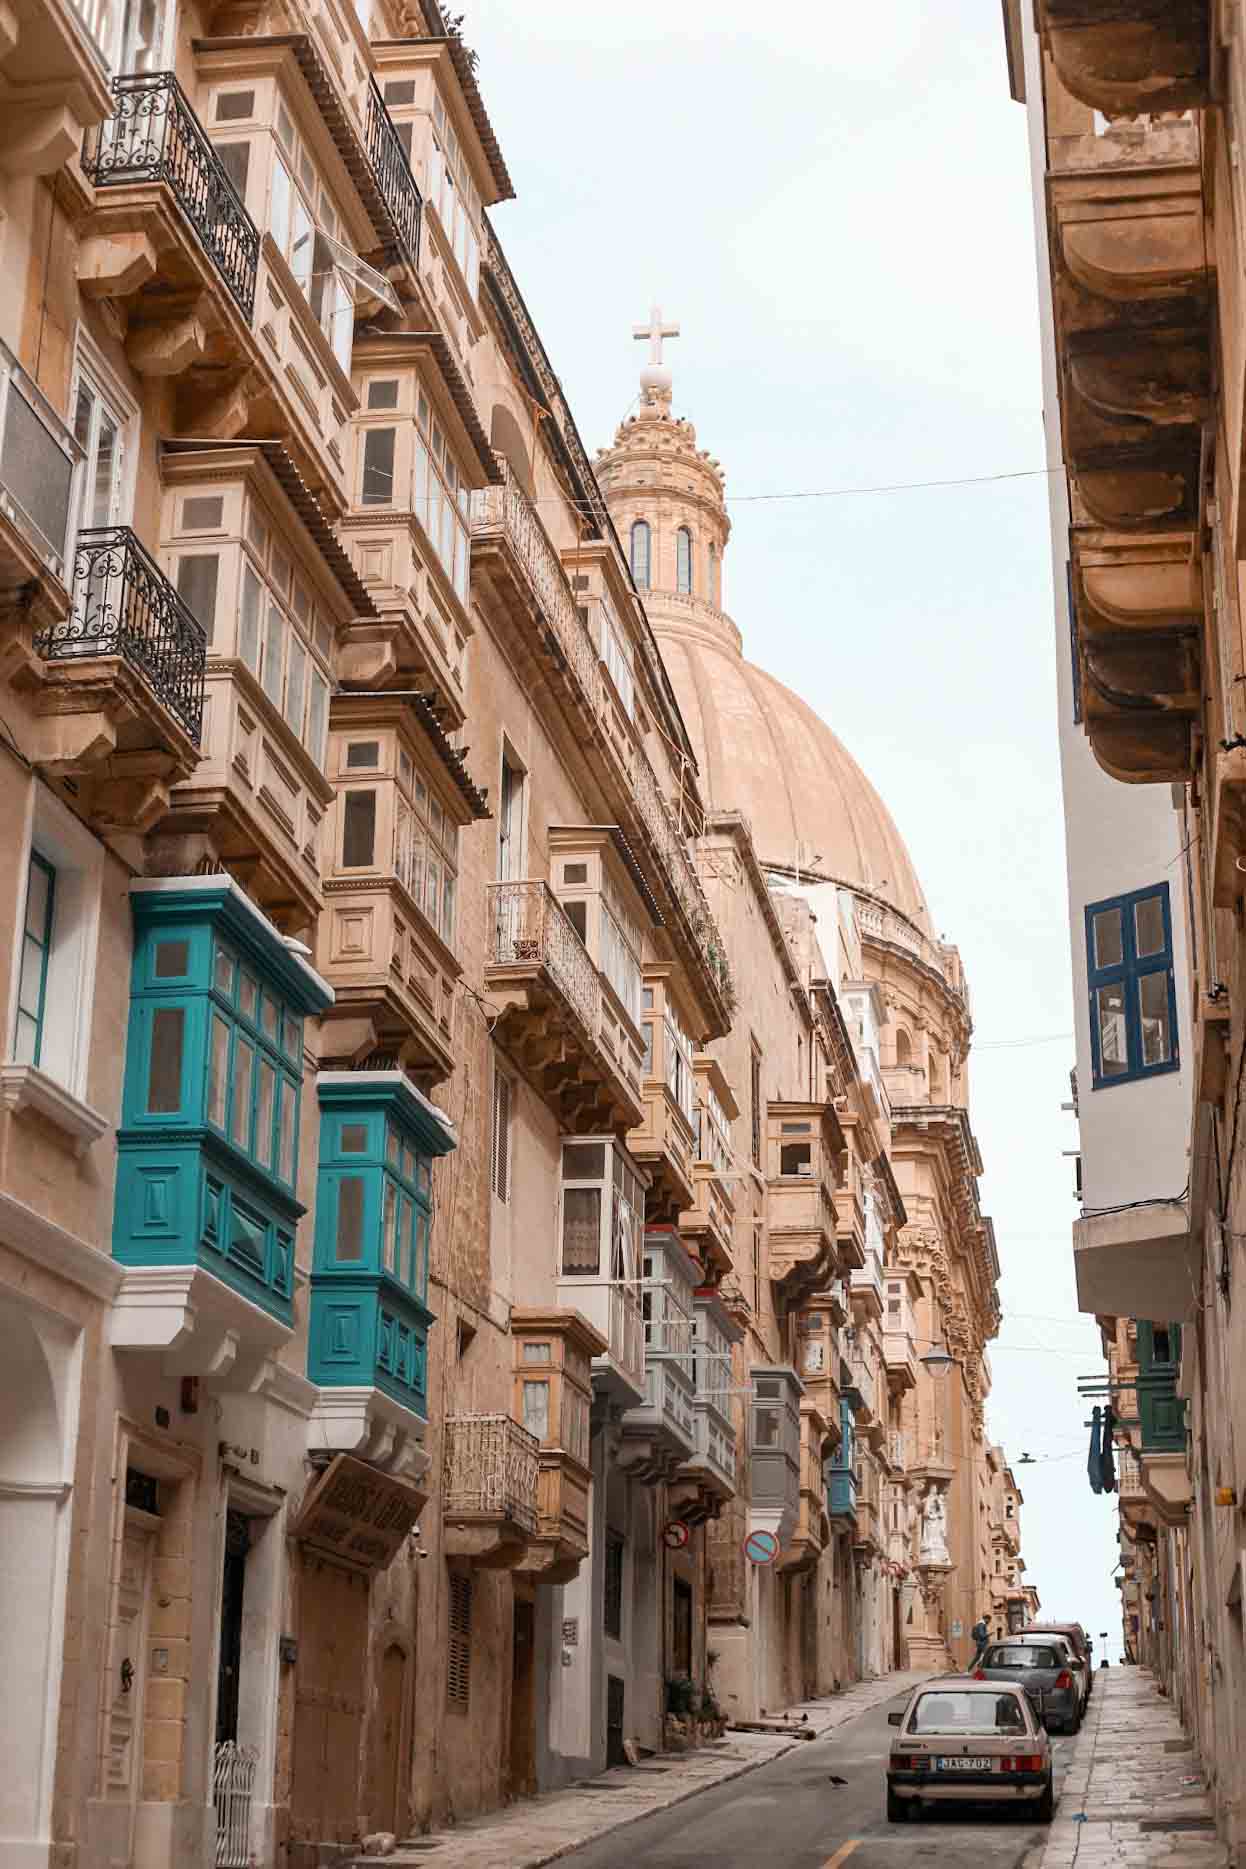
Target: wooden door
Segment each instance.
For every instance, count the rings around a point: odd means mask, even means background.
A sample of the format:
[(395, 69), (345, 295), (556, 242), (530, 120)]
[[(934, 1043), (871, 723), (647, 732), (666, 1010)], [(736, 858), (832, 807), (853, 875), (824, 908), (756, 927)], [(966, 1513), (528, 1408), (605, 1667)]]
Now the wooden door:
[(141, 1787), (150, 1582), (155, 1532), (146, 1515), (127, 1510), (120, 1556), (115, 1619), (109, 1645), (106, 1781), (108, 1799), (134, 1806)]
[(404, 1826), (403, 1717), (406, 1698), (407, 1656), (402, 1647), (393, 1642), (384, 1651), (379, 1672), (375, 1748), (375, 1775), (376, 1798), (374, 1814), (374, 1828), (401, 1836)]
[(346, 1842), (354, 1840), (361, 1811), (359, 1769), (364, 1713), (364, 1678), (368, 1633), (369, 1578), (305, 1551), (301, 1579), (298, 1662), (296, 1670), (291, 1829), (295, 1841)]
[(535, 1617), (533, 1602), (516, 1596), (514, 1604), (509, 1775), (511, 1797), (531, 1796), (536, 1790), (535, 1747), (534, 1669)]

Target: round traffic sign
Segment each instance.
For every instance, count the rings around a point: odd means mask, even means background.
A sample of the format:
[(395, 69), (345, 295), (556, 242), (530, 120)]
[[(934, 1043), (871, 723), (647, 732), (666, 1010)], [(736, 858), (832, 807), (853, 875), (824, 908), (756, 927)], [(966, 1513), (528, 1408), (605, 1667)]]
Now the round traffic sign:
[(750, 1533), (744, 1541), (743, 1548), (745, 1557), (754, 1564), (765, 1565), (772, 1564), (779, 1555), (780, 1546), (777, 1536), (768, 1530), (758, 1530)]
[(664, 1525), (662, 1535), (665, 1545), (669, 1548), (675, 1550), (683, 1548), (688, 1544), (690, 1535), (688, 1526), (680, 1520), (670, 1520)]

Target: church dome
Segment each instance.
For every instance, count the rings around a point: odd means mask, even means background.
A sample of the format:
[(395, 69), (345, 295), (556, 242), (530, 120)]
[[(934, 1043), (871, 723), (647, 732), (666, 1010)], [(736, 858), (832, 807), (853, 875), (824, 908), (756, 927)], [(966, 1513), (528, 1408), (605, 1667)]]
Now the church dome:
[(741, 632), (721, 608), (722, 561), (730, 533), (722, 468), (698, 443), (692, 423), (672, 415), (671, 371), (661, 366), (661, 338), (678, 335), (655, 308), (650, 324), (634, 334), (651, 340), (650, 367), (642, 374), (639, 411), (620, 424), (611, 447), (597, 455), (597, 474), (657, 638), (696, 754), (702, 798), (711, 811), (738, 811), (748, 819), (759, 858), (766, 868), (809, 881), (834, 882), (887, 903), (929, 938), (928, 908), (906, 846), (878, 793), (826, 723), (799, 696), (743, 657)]
[(715, 634), (663, 613), (661, 594), (652, 593), (648, 611), (697, 757), (702, 797), (710, 810), (738, 810), (748, 819), (759, 858), (765, 867), (811, 880), (831, 881), (884, 900), (929, 936), (926, 900), (908, 852), (885, 804), (841, 742), (811, 707), (775, 678), (745, 659), (724, 630)]

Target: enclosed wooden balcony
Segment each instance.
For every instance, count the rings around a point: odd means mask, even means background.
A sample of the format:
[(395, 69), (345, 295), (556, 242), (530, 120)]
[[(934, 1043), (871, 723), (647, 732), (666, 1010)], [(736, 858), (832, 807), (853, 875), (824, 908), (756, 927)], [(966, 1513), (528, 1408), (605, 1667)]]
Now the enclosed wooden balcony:
[(449, 1415), (443, 1425), (443, 1547), (447, 1556), (466, 1559), (483, 1569), (512, 1569), (521, 1562), (538, 1529), (539, 1447), (536, 1437), (505, 1413)]
[(733, 1347), (744, 1335), (719, 1298), (705, 1289), (695, 1294), (693, 1338), (695, 1378), (693, 1450), (676, 1475), (667, 1499), (672, 1513), (690, 1524), (719, 1516), (721, 1506), (737, 1492), (737, 1438), (732, 1416), (733, 1370)]
[(614, 1136), (568, 1139), (562, 1147), (559, 1224), (559, 1303), (580, 1312), (604, 1341), (604, 1348), (594, 1354), (591, 1371), (593, 1391), (611, 1408), (636, 1406), (644, 1399), (646, 1380), (645, 1335), (641, 1277), (644, 1254), (645, 1177)]
[(379, 1052), (394, 1057), (428, 1091), (452, 1072), (454, 995), (461, 968), (458, 958), (458, 849), (461, 830), (489, 814), (486, 804), (423, 696), (338, 690), (331, 702), (327, 773), (336, 793), (326, 818), (325, 879), (326, 912), (317, 925), (317, 964), (336, 992), (335, 1005), (321, 1032), (321, 1058), (348, 1063)]
[(543, 1584), (564, 1584), (575, 1576), (590, 1547), (591, 1478), (589, 1441), (592, 1394), (592, 1362), (608, 1352), (608, 1342), (578, 1311), (514, 1309), (511, 1314), (511, 1333), (515, 1356), (513, 1371), (515, 1413), (537, 1440), (539, 1465), (536, 1532), (516, 1569)]
[(15, 678), (31, 690), (38, 719), (37, 744), (26, 749), (46, 773), (73, 783), (79, 808), (101, 833), (144, 832), (160, 820), (169, 807), (171, 788), (191, 774), (198, 763), (203, 716), (207, 647), (204, 629), (136, 537), (127, 527), (81, 529), (75, 544), (71, 613), (31, 637), (34, 660), (27, 661)]
[(0, 608), (6, 615), (19, 606), (33, 632), (65, 622), (71, 608), (73, 520), (79, 508), (83, 453), (68, 426), (22, 367), (13, 353), (0, 340)]
[(1044, 44), (1063, 86), (1082, 102), (1109, 116), (1181, 110), (1206, 104), (1210, 100), (1211, 0), (1111, 0), (1039, 0), (1035, 13)]
[(645, 1117), (641, 1125), (627, 1135), (628, 1147), (645, 1168), (651, 1180), (646, 1215), (651, 1222), (679, 1224), (683, 1213), (693, 1205), (698, 1111), (693, 1042), (684, 1023), (669, 968), (645, 968), (641, 1020), (645, 1043), (643, 1090)]
[(892, 1394), (901, 1395), (917, 1387), (918, 1361), (916, 1343), (916, 1327), (910, 1277), (905, 1275), (900, 1277), (888, 1276), (886, 1286), (886, 1308), (882, 1338), (883, 1360), (888, 1388)]
[(641, 1081), (643, 1050), (636, 1028), (607, 991), (596, 966), (561, 903), (542, 879), (489, 884), (489, 924), (492, 932), (491, 953), (485, 968), (485, 988), (500, 1010), (494, 1034), (535, 1091), (557, 1115), (564, 1130), (575, 1135), (632, 1129), (642, 1123), (645, 1114)]
[(696, 1253), (707, 1276), (716, 1279), (731, 1271), (736, 1182), (730, 1129), (739, 1112), (734, 1095), (718, 1061), (707, 1053), (697, 1053), (692, 1060), (696, 1084), (696, 1136), (694, 1146), (692, 1204), (678, 1216), (682, 1236)]
[(770, 1278), (785, 1305), (799, 1304), (814, 1292), (828, 1288), (837, 1273), (839, 1224), (835, 1201), (844, 1150), (844, 1135), (833, 1107), (828, 1104), (769, 1103), (765, 1147)]
[(831, 1538), (825, 1483), (824, 1458), (828, 1427), (826, 1418), (807, 1396), (800, 1405), (800, 1481), (797, 1520), (789, 1542), (779, 1555), (778, 1569), (789, 1572), (803, 1572), (814, 1569)]
[(695, 1443), (694, 1413), (693, 1296), (698, 1270), (672, 1228), (645, 1231), (642, 1291), (645, 1382), (644, 1399), (620, 1417), (621, 1440), (616, 1462), (633, 1478), (652, 1485), (669, 1478), (690, 1455)]

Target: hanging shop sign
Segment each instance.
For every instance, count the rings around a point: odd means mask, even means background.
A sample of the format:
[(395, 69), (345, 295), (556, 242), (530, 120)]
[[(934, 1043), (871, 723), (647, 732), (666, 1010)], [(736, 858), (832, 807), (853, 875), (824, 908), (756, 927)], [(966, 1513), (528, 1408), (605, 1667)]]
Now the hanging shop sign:
[(408, 1482), (375, 1469), (349, 1454), (338, 1454), (310, 1488), (292, 1528), (299, 1540), (360, 1569), (373, 1570), (387, 1567), (418, 1520), (427, 1497)]
[(758, 1530), (750, 1533), (743, 1542), (744, 1557), (757, 1566), (773, 1564), (779, 1555), (780, 1547), (778, 1538), (774, 1533), (767, 1530)]

